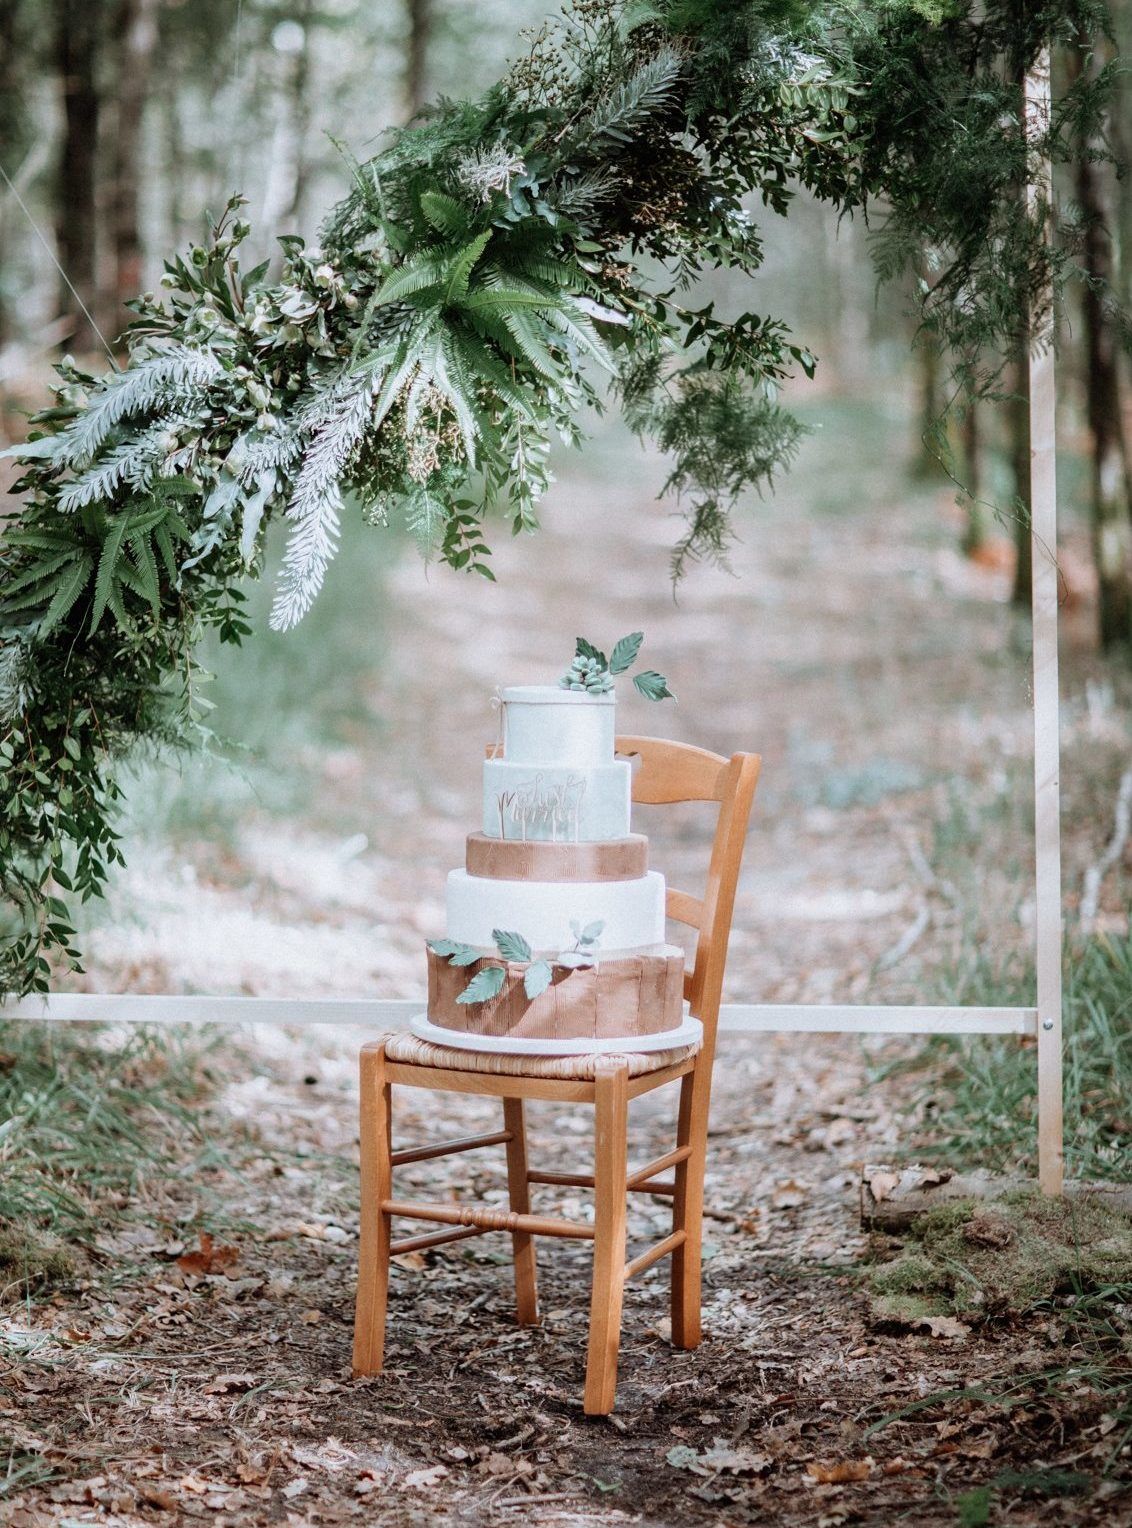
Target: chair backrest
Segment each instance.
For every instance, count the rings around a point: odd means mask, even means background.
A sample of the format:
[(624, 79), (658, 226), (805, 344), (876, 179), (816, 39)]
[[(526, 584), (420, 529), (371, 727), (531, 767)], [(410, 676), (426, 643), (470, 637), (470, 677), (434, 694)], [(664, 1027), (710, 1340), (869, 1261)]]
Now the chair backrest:
[(735, 897), (749, 820), (761, 765), (761, 756), (738, 752), (729, 759), (694, 746), (657, 738), (618, 736), (617, 754), (640, 759), (633, 776), (632, 799), (645, 804), (665, 804), (689, 801), (708, 801), (720, 803), (704, 895), (702, 899), (671, 887), (667, 890), (667, 915), (698, 931), (693, 969), (685, 975), (685, 993), (692, 1013), (704, 1025), (704, 1045), (710, 1056), (714, 1046)]

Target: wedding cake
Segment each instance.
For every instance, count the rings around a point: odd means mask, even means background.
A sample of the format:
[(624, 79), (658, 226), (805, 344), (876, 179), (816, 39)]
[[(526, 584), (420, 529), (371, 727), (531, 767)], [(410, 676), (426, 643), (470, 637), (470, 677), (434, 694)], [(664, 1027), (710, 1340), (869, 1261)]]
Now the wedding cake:
[[(683, 951), (665, 942), (665, 880), (649, 866), (649, 840), (630, 829), (632, 760), (615, 756), (615, 699), (604, 658), (597, 679), (591, 659), (587, 685), (572, 680), (579, 663), (559, 685), (514, 686), (500, 691), (501, 739), (484, 763), (482, 828), (467, 837), (465, 866), (449, 873), (446, 896), (446, 937), (428, 944), (428, 1012), (413, 1024), (416, 1034), (468, 1047), (507, 1048), (502, 1042), (518, 1042), (515, 1048), (569, 1051), (685, 1043)], [(646, 673), (634, 682), (647, 695), (649, 682), (669, 694), (661, 676)], [(641, 634), (627, 641), (635, 658)]]

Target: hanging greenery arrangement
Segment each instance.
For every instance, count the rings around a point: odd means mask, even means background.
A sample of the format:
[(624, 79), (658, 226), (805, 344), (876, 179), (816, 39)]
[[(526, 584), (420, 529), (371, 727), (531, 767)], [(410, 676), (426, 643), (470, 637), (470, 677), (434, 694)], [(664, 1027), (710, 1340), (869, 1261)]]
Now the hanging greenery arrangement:
[[(958, 155), (966, 96), (912, 110), (917, 55), (956, 55), (948, 19), (970, 31), (968, 8), (895, 1), (841, 15), (810, 0), (578, 0), (480, 102), (444, 102), (367, 164), (350, 163), (351, 191), (326, 221), (317, 249), (284, 237), (281, 275), (241, 267), (240, 248), (249, 231), (234, 197), (204, 243), (165, 265), (161, 295), (136, 302), (125, 369), (96, 377), (65, 360), (53, 408), (35, 417), (31, 440), (17, 449), (21, 514), (5, 531), (0, 567), (0, 890), (13, 918), (0, 954), (0, 991), (43, 990), (53, 963), (79, 962), (65, 896), (97, 896), (120, 852), (114, 829), (115, 762), (139, 747), (186, 742), (204, 727), (196, 649), (206, 629), (235, 644), (248, 635), (241, 584), (261, 571), (265, 527), (281, 516), (289, 531), (271, 621), (290, 628), (312, 605), (334, 554), (347, 498), (376, 526), (400, 520), (449, 565), (490, 577), (489, 525), (502, 514), (516, 533), (535, 528), (553, 439), (579, 440), (581, 415), (611, 399), (672, 457), (668, 486), (686, 505), (672, 570), (725, 551), (731, 507), (748, 488), (764, 488), (797, 447), (801, 428), (775, 399), (782, 379), (816, 362), (776, 318), (749, 312), (728, 321), (686, 295), (701, 270), (724, 265), (754, 274), (762, 249), (744, 197), (784, 214), (799, 186), (846, 211), (883, 192), (892, 200), (888, 261), (895, 270), (921, 235), (936, 252), (935, 310), (966, 324), (987, 291), (983, 339), (1009, 324), (1002, 273), (1027, 273), (1022, 304), (1045, 256), (1033, 230), (1004, 204), (1005, 175), (1024, 175), (1027, 144), (1007, 117), (985, 125), (997, 148), (958, 190), (941, 155)], [(1091, 9), (1074, 2), (1015, 26), (1010, 40), (1024, 66), (1056, 27), (1084, 27)], [(963, 65), (969, 94), (985, 87), (984, 41)], [(926, 166), (938, 181), (930, 208), (921, 197)], [(1010, 261), (994, 257), (1004, 228), (1011, 238)]]

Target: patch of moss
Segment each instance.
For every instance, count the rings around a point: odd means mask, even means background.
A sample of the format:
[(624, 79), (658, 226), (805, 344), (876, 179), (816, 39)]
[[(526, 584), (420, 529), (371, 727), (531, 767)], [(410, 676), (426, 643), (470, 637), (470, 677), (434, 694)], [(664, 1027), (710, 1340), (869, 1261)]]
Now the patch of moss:
[(1105, 1290), (1116, 1303), (1132, 1301), (1132, 1217), (1097, 1199), (1053, 1199), (1025, 1190), (989, 1202), (959, 1201), (938, 1206), (912, 1222), (905, 1244), (893, 1254), (892, 1244), (874, 1245), (866, 1279), (879, 1319), (894, 1319), (893, 1301), (930, 1304), (932, 1310), (917, 1310), (914, 1315), (947, 1313), (969, 1318), (1015, 1315), (1062, 1296), (1087, 1296)]

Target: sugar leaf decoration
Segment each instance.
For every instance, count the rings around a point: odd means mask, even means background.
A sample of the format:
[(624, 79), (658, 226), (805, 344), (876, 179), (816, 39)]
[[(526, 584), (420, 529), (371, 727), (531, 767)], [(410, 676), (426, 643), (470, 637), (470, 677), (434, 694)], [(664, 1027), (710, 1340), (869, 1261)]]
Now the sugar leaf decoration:
[(668, 687), (666, 678), (657, 672), (649, 670), (634, 675), (633, 684), (640, 694), (646, 699), (652, 701), (659, 701), (665, 698), (676, 698)]
[(524, 989), (527, 999), (532, 1001), (546, 991), (552, 981), (552, 969), (550, 963), (545, 960), (539, 960), (530, 965), (524, 975)]
[(428, 941), (428, 947), (437, 955), (448, 959), (448, 963), (453, 966), (462, 967), (471, 965), (482, 956), (482, 952), (472, 946), (448, 939)]
[(476, 1004), (490, 1000), (498, 996), (504, 985), (506, 978), (506, 967), (497, 965), (490, 965), (482, 968), (471, 980), (467, 986), (456, 998), (457, 1003), (467, 1005)]
[(612, 651), (608, 666), (612, 675), (619, 675), (627, 671), (636, 661), (644, 636), (643, 631), (637, 631), (619, 639)]
[(532, 954), (530, 944), (519, 932), (493, 929), (492, 936), (501, 956), (506, 960), (521, 962), (530, 961)]

